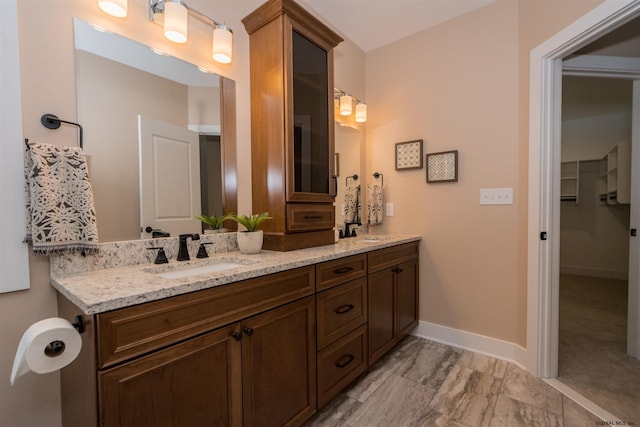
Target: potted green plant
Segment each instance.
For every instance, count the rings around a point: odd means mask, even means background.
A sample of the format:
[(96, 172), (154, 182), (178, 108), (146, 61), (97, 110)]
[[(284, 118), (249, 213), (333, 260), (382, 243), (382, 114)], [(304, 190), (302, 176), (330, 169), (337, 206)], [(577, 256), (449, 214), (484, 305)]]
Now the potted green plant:
[(263, 222), (271, 218), (268, 212), (263, 212), (259, 214), (245, 215), (234, 215), (230, 218), (243, 226), (247, 229), (243, 231), (238, 230), (237, 235), (238, 246), (241, 253), (248, 254), (252, 254), (259, 253), (262, 247), (263, 239), (263, 230), (258, 230), (257, 227)]
[(227, 230), (223, 226), (224, 221), (231, 219), (235, 216), (231, 213), (230, 213), (219, 216), (214, 215), (210, 216), (202, 214), (196, 218), (211, 228), (205, 230), (205, 234), (212, 233), (226, 232)]

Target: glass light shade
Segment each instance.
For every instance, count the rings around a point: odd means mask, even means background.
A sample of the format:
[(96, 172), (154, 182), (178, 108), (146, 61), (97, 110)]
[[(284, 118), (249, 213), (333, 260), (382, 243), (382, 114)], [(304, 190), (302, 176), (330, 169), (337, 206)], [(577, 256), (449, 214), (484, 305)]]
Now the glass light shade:
[(344, 95), (340, 97), (340, 115), (345, 116), (351, 115), (352, 111), (353, 98), (348, 95)]
[(188, 21), (188, 10), (185, 5), (178, 1), (165, 1), (164, 10), (164, 33), (166, 38), (177, 43), (184, 43), (187, 41)]
[(98, 4), (101, 10), (110, 15), (116, 17), (121, 18), (127, 16), (127, 0), (99, 0)]
[(363, 123), (367, 121), (367, 108), (366, 104), (362, 103), (358, 103), (355, 108), (355, 121), (359, 123)]
[(214, 28), (213, 35), (213, 41), (212, 56), (215, 61), (224, 64), (229, 64), (232, 60), (232, 49), (233, 35), (231, 29), (223, 25), (218, 25)]

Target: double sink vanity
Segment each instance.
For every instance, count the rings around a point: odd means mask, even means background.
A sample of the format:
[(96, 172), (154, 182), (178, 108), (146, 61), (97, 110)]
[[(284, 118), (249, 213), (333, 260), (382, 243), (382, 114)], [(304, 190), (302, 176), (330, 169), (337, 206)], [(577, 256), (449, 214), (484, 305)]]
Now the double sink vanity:
[[(243, 255), (234, 250), (233, 244), (222, 243), (229, 251), (216, 253), (203, 260), (175, 262), (176, 239), (164, 239), (171, 263), (154, 266), (144, 241), (130, 242), (132, 253), (145, 254), (141, 264), (123, 265), (102, 258), (119, 249), (118, 243), (104, 244), (101, 253), (75, 263), (66, 256), (52, 257), (52, 284), (58, 291), (59, 316), (71, 319), (80, 314), (85, 324), (82, 352), (74, 362), (61, 371), (64, 426), (205, 426), (300, 425), (367, 369), (418, 323), (418, 236), (379, 236), (345, 239), (335, 244), (285, 252), (264, 251), (255, 255)], [(213, 248), (222, 246), (217, 240), (235, 237), (231, 232), (227, 236), (203, 237), (213, 240)], [(67, 272), (72, 265), (77, 271)]]

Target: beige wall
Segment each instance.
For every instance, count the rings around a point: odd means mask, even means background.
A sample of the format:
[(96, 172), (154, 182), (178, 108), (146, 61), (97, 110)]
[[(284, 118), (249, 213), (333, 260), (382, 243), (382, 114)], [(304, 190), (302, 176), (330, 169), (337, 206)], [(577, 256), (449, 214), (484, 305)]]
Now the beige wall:
[[(564, 2), (539, 0), (515, 2), (501, 1), (369, 53), (366, 70), (370, 119), (367, 125), (367, 173), (376, 170), (385, 173), (385, 196), (388, 202), (395, 202), (396, 216), (387, 219), (383, 229), (390, 232), (416, 232), (422, 235), (420, 316), (422, 320), (515, 343), (524, 346), (526, 341), (527, 183), (528, 147), (529, 51), (597, 5), (599, 1)], [(459, 183), (426, 184), (425, 171), (395, 172), (393, 162), (394, 142), (424, 138), (425, 153), (457, 149), (459, 153)], [(479, 189), (493, 187), (514, 187), (514, 206), (479, 206)]]
[[(384, 230), (423, 234), (421, 262), (421, 318), (425, 320), (519, 343), (524, 343), (526, 239), (526, 200), (528, 51), (600, 2), (539, 0), (516, 3), (508, 1), (482, 9), (366, 55), (346, 42), (336, 50), (336, 86), (352, 91), (370, 105), (366, 147), (362, 147), (368, 175), (377, 169), (384, 173), (387, 196), (396, 203), (397, 216), (387, 220)], [(122, 20), (103, 15), (92, 1), (19, 0), (24, 136), (36, 140), (65, 144), (77, 137), (72, 127), (50, 132), (38, 123), (42, 113), (53, 113), (64, 119), (76, 119), (76, 104), (72, 20), (76, 16), (236, 80), (237, 106), (239, 213), (251, 211), (250, 136), (248, 39), (240, 20), (262, 2), (257, 0), (239, 2), (192, 0), (190, 6), (224, 21), (234, 29), (234, 59), (230, 66), (215, 65), (208, 57), (210, 34), (195, 22), (187, 47), (170, 44), (161, 35), (161, 28), (147, 22), (145, 0), (129, 0), (129, 17)], [(33, 322), (56, 314), (55, 293), (48, 283), (48, 259), (31, 259), (31, 289), (0, 296), (3, 347), (0, 356), (0, 424), (13, 427), (58, 426), (60, 421), (58, 374), (24, 376), (11, 388), (7, 385), (14, 354), (22, 332)], [(423, 137), (427, 153), (447, 149), (460, 149), (460, 182), (456, 184), (425, 184), (424, 171), (396, 173), (393, 167), (393, 142)], [(480, 208), (477, 203), (479, 186), (514, 186), (515, 206)]]

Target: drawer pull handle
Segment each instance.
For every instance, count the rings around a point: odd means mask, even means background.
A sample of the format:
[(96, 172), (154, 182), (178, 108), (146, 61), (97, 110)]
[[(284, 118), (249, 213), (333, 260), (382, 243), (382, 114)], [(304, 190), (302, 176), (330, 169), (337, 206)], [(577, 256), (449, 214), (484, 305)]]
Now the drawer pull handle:
[(334, 273), (337, 274), (344, 274), (350, 272), (354, 270), (354, 268), (350, 266), (345, 267), (334, 269)]
[(352, 362), (355, 358), (355, 356), (351, 354), (350, 354), (343, 356), (341, 359), (336, 362), (335, 361), (335, 366), (339, 368), (343, 368), (345, 367)]
[(244, 333), (248, 336), (252, 336), (254, 332), (254, 330), (253, 329), (249, 327), (245, 327), (244, 329)]
[(240, 341), (242, 338), (242, 332), (238, 331), (234, 331), (232, 334), (232, 339), (233, 337), (236, 341)]
[(336, 314), (344, 314), (352, 310), (355, 306), (351, 304), (346, 304), (342, 306), (337, 308), (335, 311)]
[(323, 216), (321, 215), (305, 215), (304, 218), (306, 220), (316, 220), (323, 219)]

